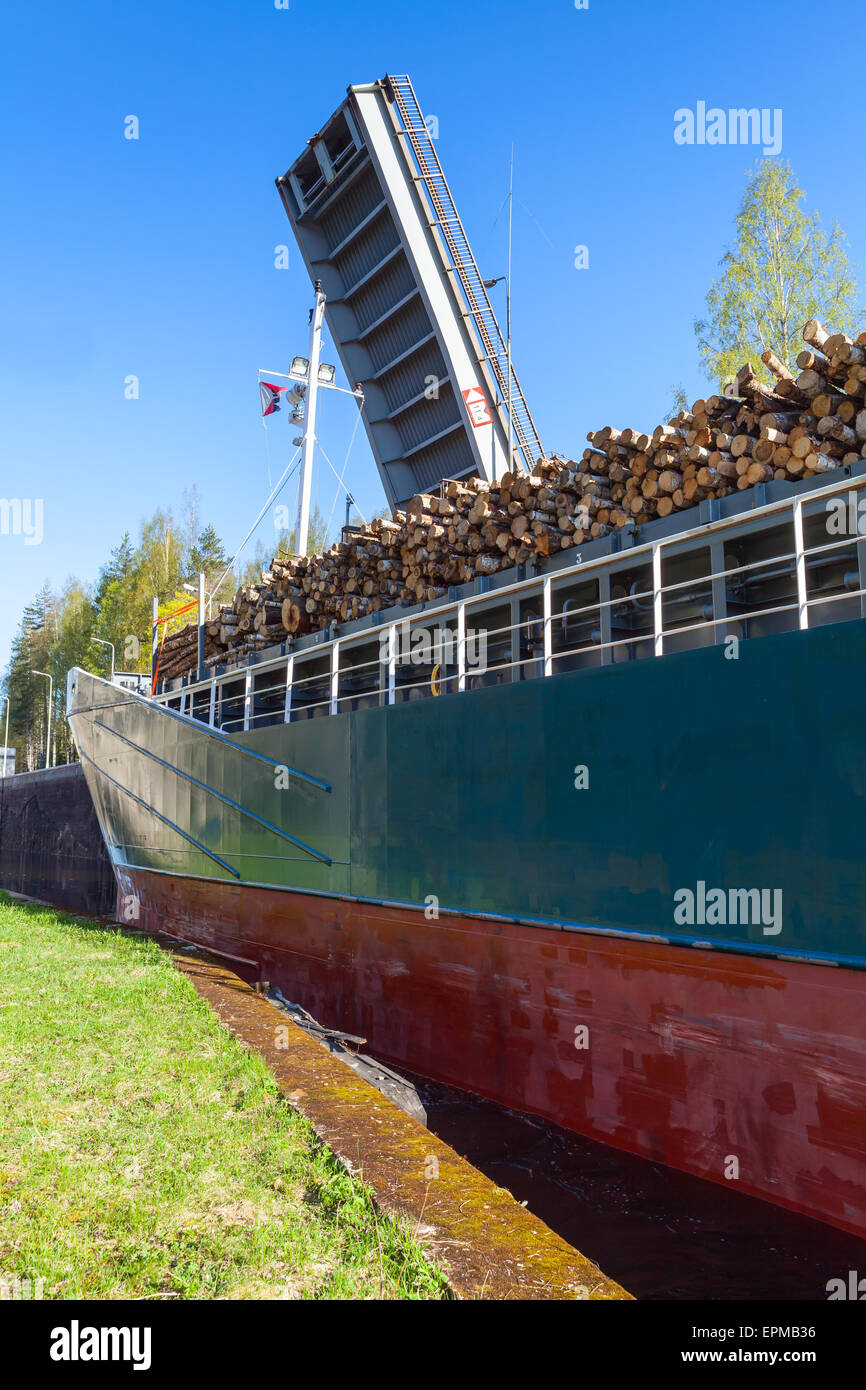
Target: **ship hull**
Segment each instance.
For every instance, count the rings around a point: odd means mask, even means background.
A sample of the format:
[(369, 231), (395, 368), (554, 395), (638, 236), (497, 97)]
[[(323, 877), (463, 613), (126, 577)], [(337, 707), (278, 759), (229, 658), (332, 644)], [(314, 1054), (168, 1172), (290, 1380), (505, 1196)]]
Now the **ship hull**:
[(862, 864), (866, 778), (859, 693), (866, 678), (866, 619), (743, 642), (737, 661), (715, 648), (248, 730), (227, 738), (77, 671), (70, 674), (69, 715), (121, 892), (120, 916), (221, 951), (271, 980), (323, 1022), (362, 1035), (382, 1058), (627, 1149), (866, 1235), (866, 888)]
[(861, 1022), (866, 1011), (866, 974), (797, 962), (689, 949), (658, 942), (539, 928), (450, 914), (435, 920), (397, 907), (124, 869), (118, 877), (123, 902), (133, 894), (144, 925), (222, 953), (280, 989), (326, 1025), (364, 1036), (371, 1052), (392, 1063), (547, 1119), (573, 1131), (825, 1221), (861, 1236), (866, 1235), (866, 1188), (863, 1158), (864, 1050)]

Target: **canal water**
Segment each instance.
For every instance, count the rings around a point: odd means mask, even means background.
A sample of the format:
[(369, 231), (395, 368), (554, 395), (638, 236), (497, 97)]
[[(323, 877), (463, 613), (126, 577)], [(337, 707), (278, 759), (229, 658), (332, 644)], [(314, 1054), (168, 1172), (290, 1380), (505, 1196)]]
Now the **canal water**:
[[(866, 1241), (738, 1192), (735, 1187), (705, 1181), (574, 1134), (540, 1118), (522, 1114), (399, 1068), (399, 1074), (414, 1084), (427, 1115), (428, 1128), (514, 1197), (639, 1300), (827, 1300), (827, 1281), (847, 1278), (852, 1269), (866, 1279)], [(234, 966), (252, 984), (257, 972)]]
[(412, 1076), (428, 1115), (428, 1128), (513, 1196), (638, 1299), (671, 1300), (827, 1300), (826, 1282), (857, 1269), (866, 1278), (866, 1242), (726, 1187), (701, 1180), (581, 1137), (535, 1117), (517, 1113), (446, 1086)]

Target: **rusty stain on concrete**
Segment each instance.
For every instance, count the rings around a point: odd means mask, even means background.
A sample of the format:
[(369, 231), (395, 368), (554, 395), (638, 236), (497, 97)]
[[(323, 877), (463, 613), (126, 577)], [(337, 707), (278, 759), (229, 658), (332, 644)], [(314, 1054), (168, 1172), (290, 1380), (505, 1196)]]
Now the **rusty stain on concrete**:
[(205, 955), (192, 957), (170, 946), (177, 966), (230, 1032), (261, 1055), (286, 1097), (350, 1171), (361, 1176), (383, 1211), (409, 1219), (418, 1240), (445, 1276), (456, 1298), (475, 1300), (629, 1300), (632, 1296), (452, 1149), (386, 1099), (235, 974)]

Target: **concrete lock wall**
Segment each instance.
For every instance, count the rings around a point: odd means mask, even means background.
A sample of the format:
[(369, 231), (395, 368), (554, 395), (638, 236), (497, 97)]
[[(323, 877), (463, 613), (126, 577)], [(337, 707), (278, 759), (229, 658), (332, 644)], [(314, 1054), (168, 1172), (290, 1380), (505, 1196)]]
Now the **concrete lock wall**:
[(80, 763), (0, 779), (0, 887), (45, 900), (77, 912), (114, 916), (116, 894), (115, 879)]

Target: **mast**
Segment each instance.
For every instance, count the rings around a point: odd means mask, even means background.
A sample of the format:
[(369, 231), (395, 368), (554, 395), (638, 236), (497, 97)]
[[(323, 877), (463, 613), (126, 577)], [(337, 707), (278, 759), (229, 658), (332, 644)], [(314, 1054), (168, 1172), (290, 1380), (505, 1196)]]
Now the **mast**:
[(302, 556), (306, 554), (308, 537), (314, 449), (316, 438), (316, 414), (319, 368), (325, 298), (321, 281), (315, 280), (316, 298), (310, 321), (305, 418), (305, 426), (299, 488), (299, 500), (296, 533), (296, 553)]
[(511, 357), (511, 297), (512, 251), (513, 189), (514, 157), (514, 146), (512, 143), (511, 154), (508, 203), (508, 241), (506, 287), (506, 345), (507, 365), (506, 369), (507, 385), (507, 406), (508, 426), (507, 449), (507, 466), (510, 471), (514, 469), (513, 450), (512, 370)]

